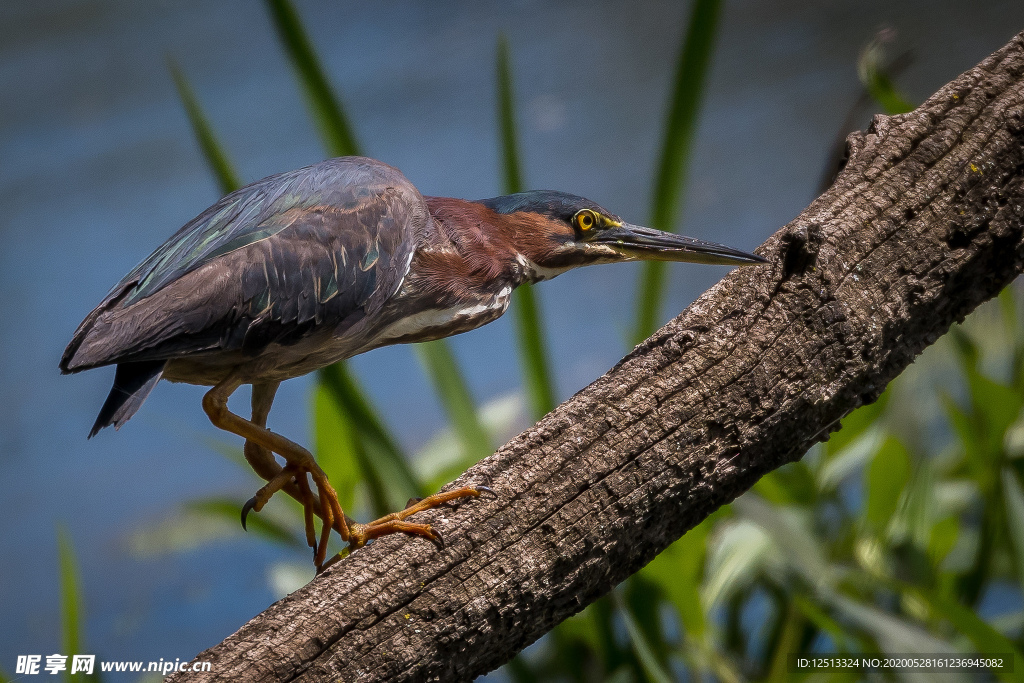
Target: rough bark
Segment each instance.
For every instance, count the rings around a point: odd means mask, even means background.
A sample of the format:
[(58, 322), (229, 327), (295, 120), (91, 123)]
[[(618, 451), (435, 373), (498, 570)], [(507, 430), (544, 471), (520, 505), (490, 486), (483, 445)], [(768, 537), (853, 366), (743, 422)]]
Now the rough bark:
[(212, 663), (212, 673), (172, 675), (171, 681), (381, 681), (466, 680), (497, 667), (561, 621), (604, 594), (720, 506), (736, 498), (766, 472), (797, 459), (853, 409), (872, 400), (926, 346), (1013, 279), (1024, 262), (1024, 40), (1024, 34), (948, 85), (911, 114), (875, 118), (868, 131), (849, 137), (849, 160), (831, 188), (760, 248), (770, 265), (737, 269), (603, 376), (493, 455), (466, 472), (458, 483), (488, 483), (498, 495), (421, 515), (442, 530), (448, 546), (442, 550), (421, 541), (392, 535), (360, 550), (299, 591), (276, 603), (198, 659)]

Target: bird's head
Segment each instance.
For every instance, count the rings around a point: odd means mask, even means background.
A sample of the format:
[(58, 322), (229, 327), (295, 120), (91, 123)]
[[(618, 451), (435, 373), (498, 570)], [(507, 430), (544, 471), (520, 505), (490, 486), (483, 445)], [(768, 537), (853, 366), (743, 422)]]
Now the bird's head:
[(590, 264), (623, 261), (655, 260), (734, 265), (740, 265), (766, 262), (762, 257), (725, 246), (627, 223), (590, 200), (570, 194), (554, 191), (530, 191), (483, 200), (479, 202), (501, 216), (500, 220), (510, 240), (514, 241), (519, 251), (542, 271), (548, 271), (550, 276), (571, 268)]

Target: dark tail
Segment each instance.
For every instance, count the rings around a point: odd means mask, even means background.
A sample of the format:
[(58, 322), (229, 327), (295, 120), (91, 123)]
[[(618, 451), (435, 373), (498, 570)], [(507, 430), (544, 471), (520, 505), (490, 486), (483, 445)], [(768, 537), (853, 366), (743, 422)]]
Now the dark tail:
[(166, 360), (121, 363), (117, 365), (113, 386), (89, 434), (89, 439), (103, 428), (112, 425), (118, 430), (141, 406), (161, 377)]

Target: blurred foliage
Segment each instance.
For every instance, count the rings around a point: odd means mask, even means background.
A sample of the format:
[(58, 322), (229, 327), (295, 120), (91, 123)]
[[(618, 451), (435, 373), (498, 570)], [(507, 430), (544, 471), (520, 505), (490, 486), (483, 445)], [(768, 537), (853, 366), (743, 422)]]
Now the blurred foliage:
[(914, 108), (913, 104), (899, 92), (895, 85), (892, 75), (893, 64), (886, 62), (886, 45), (895, 41), (895, 32), (891, 29), (882, 29), (877, 33), (875, 38), (867, 44), (861, 52), (858, 62), (858, 76), (869, 97), (887, 114), (891, 115), (909, 112)]
[[(502, 669), (515, 682), (555, 681), (792, 680), (786, 656), (798, 653), (1020, 653), (1024, 621), (1024, 343), (1019, 296), (1010, 288), (931, 348), (873, 404), (850, 413), (829, 441), (760, 480), (751, 492), (706, 519), (615, 591), (564, 622)], [(477, 409), (448, 347), (422, 357), (452, 424), (418, 459), (406, 458), (344, 364), (322, 370), (313, 394), (314, 450), (348, 510), (381, 513), (403, 506), (406, 498), (434, 491), (474, 462), (515, 425), (522, 408), (514, 399)], [(680, 212), (683, 182), (720, 10), (718, 0), (696, 0), (680, 53), (652, 203), (654, 228), (672, 229)], [(331, 153), (354, 153), (356, 140), (293, 8), (286, 0), (268, 0), (271, 14)], [(556, 401), (539, 312), (532, 290), (515, 302), (526, 393), (534, 417), (549, 409)], [(497, 107), (505, 189), (521, 190), (509, 49), (503, 38), (497, 47)], [(858, 66), (865, 90), (890, 114), (910, 108), (882, 65), (881, 42), (866, 47)], [(174, 69), (175, 79), (202, 150), (223, 186), (231, 170), (183, 76)], [(644, 271), (637, 303), (635, 342), (655, 329), (665, 274), (655, 268)], [(291, 500), (276, 503), (285, 514), (249, 528), (269, 541), (303, 549), (300, 509)], [(241, 502), (218, 499), (191, 504), (190, 510), (234, 522)], [(312, 576), (306, 568), (279, 567), (274, 584), (284, 592)], [(827, 680), (856, 680), (856, 675), (830, 674)], [(222, 447), (236, 462), (244, 462), (235, 448)]]
[[(787, 670), (787, 654), (820, 652), (921, 653), (966, 652), (1020, 655), (1024, 622), (1024, 555), (1024, 490), (1021, 483), (1024, 466), (1024, 330), (1019, 323), (1019, 296), (1010, 288), (932, 348), (874, 404), (852, 412), (829, 442), (813, 449), (804, 459), (766, 475), (751, 491), (698, 526), (641, 570), (628, 589), (643, 596), (637, 605), (616, 598), (614, 611), (592, 607), (558, 627), (555, 636), (528, 654), (517, 680), (662, 680), (647, 660), (658, 657), (658, 671), (721, 680), (789, 680), (798, 677)], [(647, 636), (641, 644), (633, 634), (638, 630)]]
[(95, 683), (101, 680), (98, 664), (94, 666), (94, 671), (91, 675), (81, 672), (71, 673), (73, 654), (89, 654), (83, 649), (84, 633), (83, 601), (80, 573), (77, 559), (69, 532), (64, 525), (58, 525), (57, 534), (59, 578), (61, 609), (61, 653), (67, 657), (66, 666), (63, 672), (64, 680), (68, 683)]
[[(512, 313), (515, 321), (517, 338), (523, 369), (524, 388), (529, 398), (534, 419), (539, 419), (556, 407), (556, 395), (542, 319), (540, 313), (539, 295), (532, 284), (524, 283), (513, 294)], [(522, 177), (516, 130), (511, 61), (507, 39), (500, 35), (498, 44), (496, 73), (499, 132), (502, 154), (503, 192), (507, 194), (517, 193), (526, 189)]]
[[(81, 652), (81, 618), (82, 609), (81, 582), (76, 558), (69, 534), (64, 526), (59, 526), (57, 532), (62, 623), (62, 643), (63, 653), (69, 656)], [(70, 675), (70, 666), (65, 673), (65, 678), (68, 682), (81, 680), (81, 675)]]
[[(667, 114), (660, 155), (653, 188), (650, 227), (666, 231), (676, 231), (684, 195), (687, 167), (699, 120), (705, 85), (715, 41), (721, 10), (721, 0), (694, 0), (689, 22), (678, 60), (671, 103)], [(643, 263), (635, 306), (636, 317), (630, 342), (635, 345), (650, 336), (657, 328), (667, 280), (666, 262), (650, 261)]]

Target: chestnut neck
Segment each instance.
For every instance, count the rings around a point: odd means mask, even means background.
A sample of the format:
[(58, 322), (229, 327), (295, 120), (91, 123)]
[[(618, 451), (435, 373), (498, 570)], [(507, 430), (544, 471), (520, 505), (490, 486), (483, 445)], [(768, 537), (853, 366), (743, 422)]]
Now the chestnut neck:
[(479, 202), (445, 197), (425, 197), (435, 227), (422, 236), (413, 265), (413, 271), (428, 278), (431, 286), (460, 291), (467, 289), (495, 291), (507, 286), (513, 287), (538, 277), (535, 267), (546, 268), (562, 242), (558, 233), (571, 234), (571, 229), (544, 215), (531, 212), (500, 214)]

